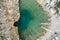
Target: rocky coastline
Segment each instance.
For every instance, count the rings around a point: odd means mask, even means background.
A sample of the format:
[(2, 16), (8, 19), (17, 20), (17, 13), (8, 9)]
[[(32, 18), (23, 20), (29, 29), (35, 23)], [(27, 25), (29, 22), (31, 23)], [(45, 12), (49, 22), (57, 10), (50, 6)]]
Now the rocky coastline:
[[(50, 17), (50, 25), (49, 27), (48, 25), (49, 29), (48, 28), (44, 28), (43, 26), (43, 30), (44, 29), (47, 31), (44, 36), (43, 35), (40, 39), (39, 37), (39, 40), (60, 40), (60, 38), (58, 34), (60, 34), (60, 10), (59, 6), (60, 6), (58, 3), (60, 2), (60, 0), (44, 0), (40, 1), (42, 0), (37, 0), (38, 4), (40, 4), (42, 7), (47, 13)], [(56, 36), (57, 33), (58, 36)], [(58, 5), (58, 6), (57, 7), (57, 5)], [(53, 36), (52, 37), (52, 35), (53, 35)]]
[(13, 25), (14, 23), (14, 22), (18, 21), (19, 17), (20, 17), (19, 8), (19, 0), (0, 0), (0, 40), (19, 40), (18, 28)]

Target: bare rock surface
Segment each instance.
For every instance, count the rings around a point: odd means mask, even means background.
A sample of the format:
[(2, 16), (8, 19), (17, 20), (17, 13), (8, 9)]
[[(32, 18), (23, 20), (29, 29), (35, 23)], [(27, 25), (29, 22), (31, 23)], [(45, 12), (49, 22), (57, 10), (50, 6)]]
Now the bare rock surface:
[(14, 22), (18, 21), (18, 20), (20, 16), (19, 11), (19, 7), (18, 0), (0, 0), (0, 40), (19, 40), (18, 29), (18, 28), (13, 25), (14, 23)]
[[(43, 1), (39, 0), (37, 2), (41, 5), (44, 10), (48, 12), (48, 14), (50, 14), (51, 15), (50, 20), (50, 26), (48, 26), (49, 28), (50, 29), (46, 28), (42, 28), (45, 29), (47, 31), (44, 36), (43, 36), (39, 39), (44, 40), (60, 40), (60, 36), (59, 38), (60, 34), (60, 11), (58, 6), (60, 6), (60, 5), (56, 6), (57, 3), (60, 2), (60, 0), (41, 0)], [(58, 35), (58, 36), (57, 37), (57, 35)]]

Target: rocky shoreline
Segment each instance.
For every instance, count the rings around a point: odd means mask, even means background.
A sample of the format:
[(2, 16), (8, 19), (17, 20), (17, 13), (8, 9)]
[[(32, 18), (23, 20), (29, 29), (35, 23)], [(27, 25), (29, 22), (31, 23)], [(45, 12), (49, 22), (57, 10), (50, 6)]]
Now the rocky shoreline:
[[(44, 36), (43, 36), (39, 39), (44, 40), (60, 40), (59, 38), (60, 38), (59, 36), (58, 38), (59, 34), (58, 36), (54, 36), (56, 32), (57, 35), (60, 31), (60, 11), (58, 7), (56, 5), (60, 0), (44, 0), (40, 1), (42, 0), (37, 0), (37, 1), (47, 13), (48, 14), (49, 14), (51, 18), (50, 19), (50, 25), (49, 27), (48, 25), (49, 29), (43, 28), (44, 29), (47, 31)], [(52, 36), (53, 34), (54, 38)], [(48, 30), (49, 30), (49, 31), (48, 32)], [(56, 39), (56, 37), (57, 37), (57, 38)]]
[(19, 0), (0, 0), (0, 40), (19, 40), (18, 28), (13, 25), (14, 23), (14, 22), (18, 21), (19, 17), (20, 17), (19, 8)]

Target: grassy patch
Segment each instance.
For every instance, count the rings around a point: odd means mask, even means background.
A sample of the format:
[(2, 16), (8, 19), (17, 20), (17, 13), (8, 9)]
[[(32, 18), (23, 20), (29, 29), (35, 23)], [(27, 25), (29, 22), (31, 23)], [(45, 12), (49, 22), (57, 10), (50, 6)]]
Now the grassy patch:
[(56, 5), (59, 9), (60, 7), (60, 1), (59, 2), (58, 1)]

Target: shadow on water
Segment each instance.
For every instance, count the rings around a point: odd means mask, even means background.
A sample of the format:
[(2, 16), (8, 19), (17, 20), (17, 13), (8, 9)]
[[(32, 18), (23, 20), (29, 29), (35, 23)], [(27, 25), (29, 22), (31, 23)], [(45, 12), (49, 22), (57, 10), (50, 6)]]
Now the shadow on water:
[(29, 10), (23, 9), (21, 10), (20, 11), (20, 15), (21, 15), (19, 20), (18, 23), (18, 30), (20, 38), (24, 38), (25, 37), (21, 37), (21, 33), (28, 28), (29, 23), (33, 18), (33, 16)]

